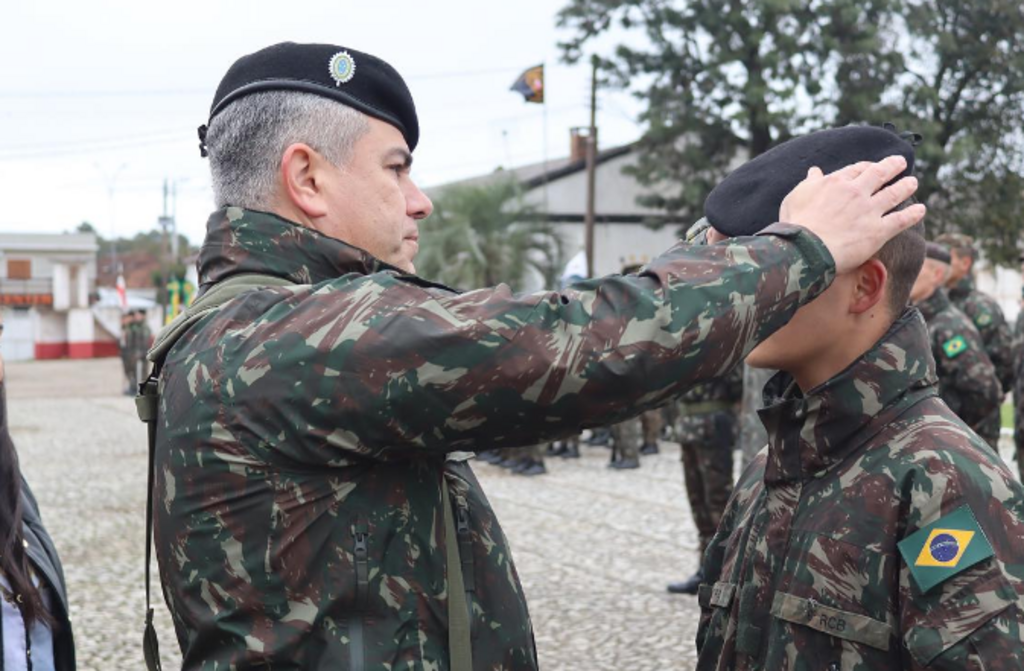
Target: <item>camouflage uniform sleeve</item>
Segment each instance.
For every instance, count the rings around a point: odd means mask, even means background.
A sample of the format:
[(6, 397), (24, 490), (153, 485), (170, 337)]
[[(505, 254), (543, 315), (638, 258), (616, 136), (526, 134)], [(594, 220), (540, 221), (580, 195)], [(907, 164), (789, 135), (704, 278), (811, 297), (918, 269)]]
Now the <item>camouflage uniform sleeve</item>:
[(975, 427), (1000, 405), (1002, 398), (1002, 390), (993, 365), (983, 347), (978, 333), (965, 320), (963, 328), (943, 327), (936, 330), (933, 336), (935, 341), (937, 365), (943, 382), (942, 397), (967, 425)]
[[(354, 280), (346, 277), (298, 292), (282, 291), (286, 298), (249, 323), (223, 368), (227, 375), (225, 403), (252, 440), (269, 443), (299, 463), (323, 463), (356, 455), (382, 458), (409, 450), (443, 452), (535, 444), (580, 431), (580, 427), (613, 424), (658, 405), (694, 384), (719, 376), (739, 362), (755, 345), (786, 323), (798, 308), (822, 292), (834, 278), (834, 264), (824, 244), (802, 228), (776, 224), (764, 235), (706, 247), (676, 246), (635, 276), (615, 276), (578, 283), (564, 291), (514, 295), (505, 286), (459, 294), (423, 288), (393, 274), (381, 273)], [(290, 427), (287, 437), (279, 434), (281, 426)]]
[(922, 594), (911, 574), (905, 558), (900, 571), (900, 625), (904, 644), (915, 664), (908, 668), (935, 671), (965, 670), (1006, 671), (1024, 669), (1024, 611), (1022, 605), (1024, 582), (1024, 504), (1021, 487), (1003, 465), (974, 454), (969, 460), (962, 456), (944, 459), (941, 478), (930, 478), (930, 496), (914, 496), (908, 520), (914, 529), (933, 523), (964, 505), (970, 508), (994, 554), (949, 578)]
[(985, 349), (994, 367), (1003, 391), (1008, 392), (1012, 387), (1015, 374), (1014, 337), (998, 303), (991, 299), (986, 299), (980, 303), (979, 308), (973, 318), (973, 323), (978, 330), (985, 345)]
[(1014, 409), (1014, 441), (1018, 451), (1018, 459), (1024, 444), (1024, 361), (1019, 360), (1016, 365), (1016, 373), (1014, 381), (1013, 393)]

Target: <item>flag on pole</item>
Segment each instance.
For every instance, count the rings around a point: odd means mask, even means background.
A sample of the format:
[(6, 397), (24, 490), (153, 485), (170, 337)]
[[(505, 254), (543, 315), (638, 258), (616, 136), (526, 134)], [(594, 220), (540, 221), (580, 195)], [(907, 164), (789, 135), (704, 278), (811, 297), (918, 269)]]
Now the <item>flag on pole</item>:
[(122, 273), (119, 273), (116, 282), (116, 289), (120, 306), (123, 311), (127, 311), (128, 305), (126, 293), (126, 284)]
[(544, 65), (542, 64), (530, 68), (523, 72), (513, 84), (510, 89), (523, 95), (526, 102), (533, 103), (544, 103)]

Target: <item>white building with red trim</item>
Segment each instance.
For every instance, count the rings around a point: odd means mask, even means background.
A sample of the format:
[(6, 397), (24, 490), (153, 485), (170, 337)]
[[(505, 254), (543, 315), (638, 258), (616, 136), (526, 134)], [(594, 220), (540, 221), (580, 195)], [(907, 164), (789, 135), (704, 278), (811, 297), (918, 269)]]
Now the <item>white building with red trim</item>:
[(6, 360), (69, 358), (85, 358), (117, 355), (119, 350), (117, 337), (99, 324), (92, 309), (96, 286), (96, 256), (99, 248), (95, 234), (88, 233), (62, 234), (1, 233), (0, 238), (0, 309), (3, 315), (4, 331), (0, 346)]

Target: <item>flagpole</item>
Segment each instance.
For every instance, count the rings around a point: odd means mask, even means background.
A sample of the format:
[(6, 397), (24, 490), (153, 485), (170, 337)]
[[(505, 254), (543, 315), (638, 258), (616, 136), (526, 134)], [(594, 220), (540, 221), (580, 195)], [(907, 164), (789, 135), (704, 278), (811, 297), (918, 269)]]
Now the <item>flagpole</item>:
[(548, 162), (549, 158), (548, 135), (548, 107), (547, 102), (548, 98), (546, 92), (547, 85), (546, 62), (542, 62), (542, 71), (544, 79), (543, 90), (543, 99), (542, 103), (543, 111), (543, 167), (544, 171), (543, 192), (545, 220), (548, 220), (550, 214), (548, 192)]

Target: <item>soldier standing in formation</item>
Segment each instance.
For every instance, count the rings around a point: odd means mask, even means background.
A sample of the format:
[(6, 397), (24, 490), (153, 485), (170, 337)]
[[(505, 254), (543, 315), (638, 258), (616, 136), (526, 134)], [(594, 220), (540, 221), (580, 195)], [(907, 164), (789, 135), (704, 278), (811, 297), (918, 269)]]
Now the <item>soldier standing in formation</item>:
[(165, 597), (172, 613), (185, 668), (537, 669), (536, 649), (527, 607), (505, 536), (467, 460), (475, 450), (538, 444), (600, 424), (621, 422), (729, 369), (828, 287), (835, 274), (855, 268), (891, 238), (923, 218), (924, 206), (889, 212), (917, 189), (903, 157), (853, 165), (826, 175), (812, 169), (773, 215), (782, 221), (749, 238), (702, 248), (679, 245), (647, 264), (642, 275), (589, 280), (556, 292), (513, 294), (506, 286), (459, 293), (414, 275), (419, 222), (433, 207), (409, 176), (419, 130), (413, 99), (400, 75), (380, 58), (339, 46), (285, 43), (240, 58), (227, 72), (214, 97), (208, 126), (200, 129), (218, 209), (211, 215), (198, 261), (202, 295), (153, 347), (159, 378), (148, 380), (138, 406), (154, 431), (155, 542)]
[(152, 334), (147, 323), (145, 310), (133, 309), (124, 314), (122, 318), (122, 332), (120, 344), (120, 354), (127, 382), (126, 395), (136, 395), (139, 383), (148, 373), (148, 364), (146, 357), (152, 338)]
[[(1012, 390), (1016, 369), (1016, 365), (1013, 334), (997, 301), (993, 298), (977, 290), (973, 275), (973, 270), (977, 255), (972, 237), (966, 235), (948, 233), (937, 237), (936, 242), (947, 247), (951, 254), (950, 275), (946, 285), (950, 301), (967, 316), (980, 335), (984, 349), (994, 367), (1004, 395)], [(999, 406), (979, 425), (978, 434), (997, 450), (1002, 420)]]
[[(676, 439), (680, 444), (686, 492), (699, 539), (699, 551), (702, 558), (718, 527), (722, 515), (733, 490), (734, 452), (739, 434), (738, 409), (743, 394), (743, 366), (737, 366), (724, 376), (699, 385), (684, 394), (678, 404), (679, 412), (676, 427)], [(697, 594), (703, 573), (699, 570), (684, 582), (669, 584), (669, 593)]]
[(120, 322), (121, 328), (121, 332), (119, 340), (119, 354), (122, 364), (125, 381), (126, 386), (123, 393), (126, 395), (135, 395), (138, 391), (138, 383), (135, 379), (135, 367), (129, 346), (130, 334), (133, 318), (130, 312), (122, 313)]
[[(697, 668), (701, 671), (771, 671), (881, 669), (888, 671), (1018, 671), (1024, 667), (1024, 490), (992, 449), (963, 423), (939, 397), (929, 334), (920, 313), (906, 304), (924, 257), (924, 225), (897, 236), (866, 263), (839, 276), (822, 298), (800, 309), (791, 321), (747, 355), (748, 364), (780, 370), (765, 389), (765, 407), (759, 412), (770, 439), (741, 477), (703, 562)], [(729, 235), (747, 235), (770, 223), (786, 188), (800, 179), (809, 161), (844, 163), (903, 140), (867, 127), (849, 127), (817, 133), (783, 143), (737, 170), (713, 191), (705, 208), (712, 226)]]
[(941, 398), (969, 426), (980, 435), (992, 413), (997, 412), (1002, 399), (1002, 391), (995, 369), (986, 353), (979, 334), (967, 317), (951, 303), (943, 287), (948, 277), (951, 257), (947, 248), (931, 241), (926, 245), (926, 257), (911, 293), (911, 302), (920, 310), (928, 325), (932, 352), (935, 359)]
[[(1014, 329), (1015, 373), (1013, 388), (1014, 416), (1014, 439), (1016, 451), (1015, 456), (1017, 463), (1019, 476), (1024, 482), (1024, 291), (1022, 291), (1021, 309), (1018, 314)], [(1024, 252), (1019, 257), (1021, 274), (1024, 278)]]

